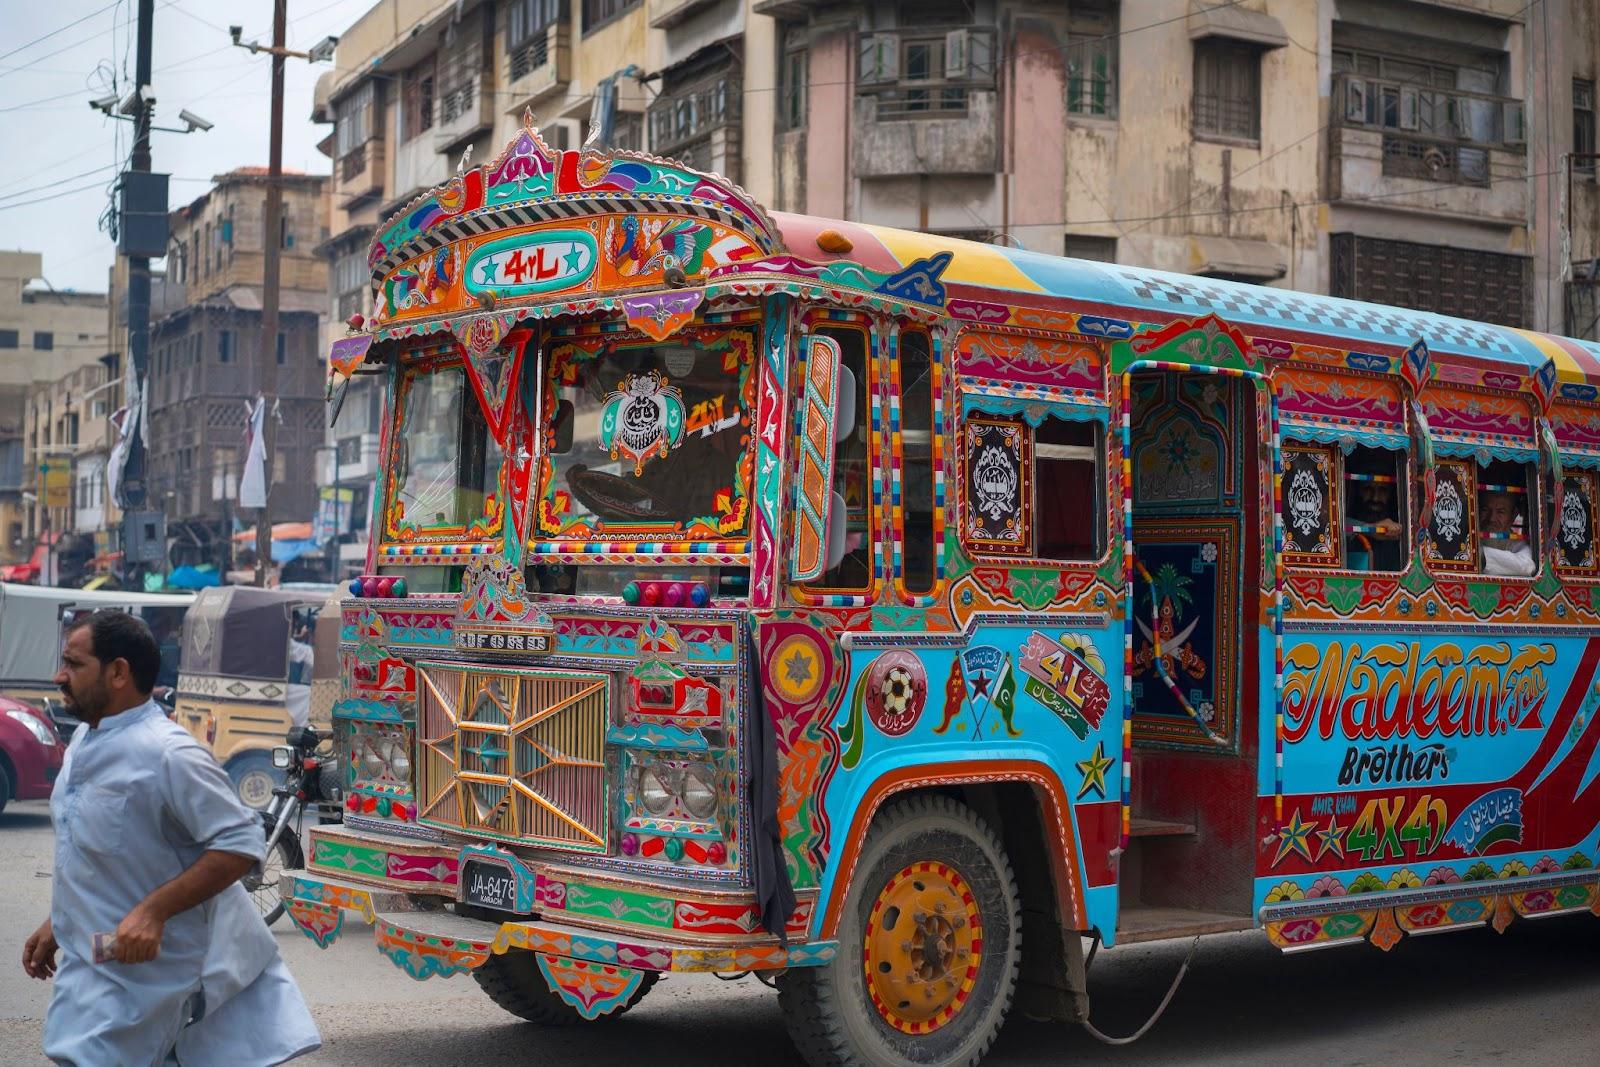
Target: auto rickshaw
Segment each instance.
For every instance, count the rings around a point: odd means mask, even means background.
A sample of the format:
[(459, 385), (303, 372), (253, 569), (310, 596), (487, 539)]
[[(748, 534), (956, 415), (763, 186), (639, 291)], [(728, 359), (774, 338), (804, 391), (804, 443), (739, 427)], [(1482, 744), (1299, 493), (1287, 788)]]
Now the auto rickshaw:
[(64, 741), (68, 741), (78, 721), (65, 712), (59, 691), (53, 680), (61, 661), (61, 622), (77, 613), (107, 608), (124, 610), (140, 616), (149, 625), (162, 651), (162, 664), (157, 686), (176, 686), (180, 668), (179, 632), (195, 597), (188, 593), (176, 594), (89, 590), (0, 583), (0, 695), (32, 705), (48, 714)]
[(271, 754), (292, 726), (317, 725), (323, 733), (330, 732), (332, 702), (337, 692), (337, 648), (339, 619), (336, 599), (314, 590), (276, 590), (231, 586), (200, 590), (183, 629), (183, 669), (179, 675), (174, 719), (207, 748), (228, 773), (242, 802), (260, 811), (270, 805), (273, 789), (282, 782), (282, 771), (273, 768)]

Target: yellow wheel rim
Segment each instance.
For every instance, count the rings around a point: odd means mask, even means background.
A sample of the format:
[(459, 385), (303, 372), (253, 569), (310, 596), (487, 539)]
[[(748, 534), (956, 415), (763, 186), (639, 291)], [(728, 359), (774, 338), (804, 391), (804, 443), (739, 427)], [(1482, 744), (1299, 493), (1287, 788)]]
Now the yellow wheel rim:
[(874, 901), (864, 934), (863, 959), (867, 988), (875, 1008), (887, 1024), (906, 1034), (927, 1034), (947, 1024), (961, 1011), (973, 988), (981, 960), (983, 936), (981, 919), (973, 892), (959, 872), (942, 862), (920, 862), (906, 867), (887, 882)]

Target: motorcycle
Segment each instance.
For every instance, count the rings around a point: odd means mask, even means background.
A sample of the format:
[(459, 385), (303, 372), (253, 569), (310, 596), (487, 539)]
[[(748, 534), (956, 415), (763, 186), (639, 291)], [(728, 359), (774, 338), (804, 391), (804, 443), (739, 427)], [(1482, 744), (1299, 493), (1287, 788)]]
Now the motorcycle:
[(314, 809), (321, 824), (342, 822), (343, 800), (337, 758), (318, 756), (318, 748), (327, 738), (311, 726), (295, 726), (288, 731), (285, 745), (272, 749), (272, 766), (285, 772), (284, 784), (274, 789), (274, 799), (262, 816), (266, 842), (265, 858), (241, 880), (268, 926), (283, 915), (285, 908), (280, 896), (279, 882), (283, 871), (305, 867), (301, 838), (301, 822), (307, 809)]

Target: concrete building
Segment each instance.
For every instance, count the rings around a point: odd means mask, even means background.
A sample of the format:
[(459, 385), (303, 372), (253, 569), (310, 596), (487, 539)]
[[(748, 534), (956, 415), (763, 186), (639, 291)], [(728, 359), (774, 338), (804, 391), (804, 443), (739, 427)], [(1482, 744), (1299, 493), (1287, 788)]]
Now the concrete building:
[(246, 402), (261, 390), (263, 359), (276, 359), (278, 429), (271, 495), (274, 521), (309, 521), (316, 501), (315, 456), (325, 421), (320, 319), (326, 304), (327, 266), (315, 251), (325, 240), (327, 177), (285, 174), (280, 246), (281, 284), (278, 335), (270, 355), (263, 346), (261, 283), (264, 253), (265, 168), (247, 167), (216, 176), (212, 190), (173, 212), (161, 313), (152, 312), (147, 432), (149, 504), (166, 512), (171, 563), (226, 563), (242, 455)]
[(88, 575), (92, 558), (102, 550), (107, 517), (106, 463), (109, 451), (109, 404), (106, 363), (97, 360), (79, 365), (56, 378), (36, 380), (28, 395), (25, 426), (29, 472), (33, 475), (35, 504), (29, 508), (29, 536), (35, 548), (41, 584), (77, 585)]
[(754, 10), (779, 19), (775, 202), (785, 208), (1025, 245), (1030, 249), (1349, 296), (1529, 327), (1591, 333), (1598, 212), (1592, 162), (1582, 160), (1566, 207), (1563, 153), (1594, 152), (1594, 88), (1600, 39), (1595, 0), (1414, 0), (1250, 0), (1229, 6), (1192, 2), (1182, 18), (1163, 0), (1075, 0), (1067, 5), (1008, 1), (825, 4), (806, 0), (759, 0)]
[(0, 252), (0, 565), (25, 564), (35, 554), (34, 533), (41, 523), (40, 498), (47, 485), (55, 495), (66, 491), (71, 482), (71, 459), (57, 472), (37, 470), (37, 439), (30, 440), (30, 398), (38, 384), (97, 364), (106, 353), (106, 294), (57, 291), (46, 283), (36, 287), (33, 282), (44, 282), (43, 256), (38, 252)]

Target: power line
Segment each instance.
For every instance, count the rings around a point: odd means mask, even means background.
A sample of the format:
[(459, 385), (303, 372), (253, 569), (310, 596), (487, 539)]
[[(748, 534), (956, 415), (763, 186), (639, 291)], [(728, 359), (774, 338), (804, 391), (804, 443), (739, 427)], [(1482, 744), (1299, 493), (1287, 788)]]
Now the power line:
[(32, 193), (53, 188), (65, 182), (72, 181), (116, 167), (117, 163), (109, 163), (78, 174), (57, 179), (49, 183), (31, 188), (8, 193), (0, 194), (0, 201), (9, 200)]
[[(102, 30), (88, 36), (14, 67), (0, 69), (0, 78), (32, 67), (44, 60), (63, 53), (87, 43), (105, 34), (108, 30)], [(109, 33), (119, 28), (126, 29), (132, 20), (119, 23), (114, 22)], [(165, 0), (161, 8), (172, 6), (177, 0)], [(104, 8), (94, 14), (99, 14), (110, 8)], [(114, 3), (111, 7), (118, 6)]]
[(71, 22), (0, 55), (0, 61), (28, 49), (92, 18), (120, 5), (121, 0), (114, 0), (114, 2), (87, 14)]

